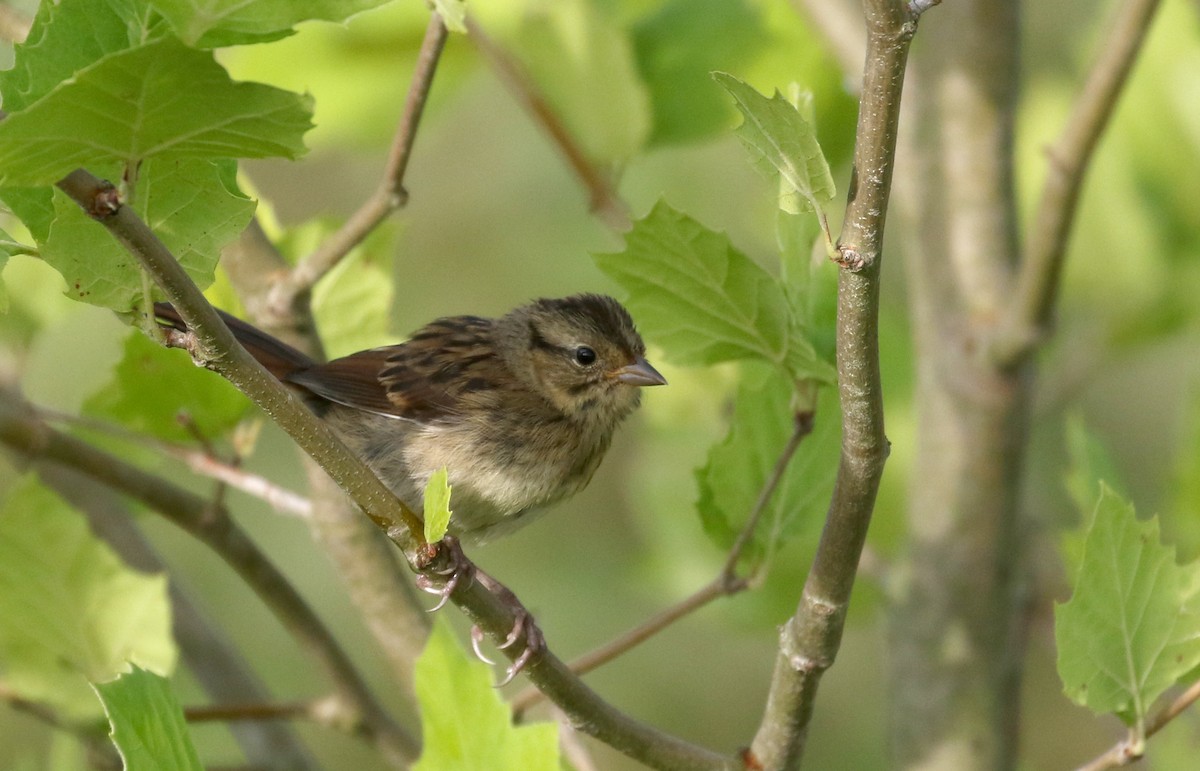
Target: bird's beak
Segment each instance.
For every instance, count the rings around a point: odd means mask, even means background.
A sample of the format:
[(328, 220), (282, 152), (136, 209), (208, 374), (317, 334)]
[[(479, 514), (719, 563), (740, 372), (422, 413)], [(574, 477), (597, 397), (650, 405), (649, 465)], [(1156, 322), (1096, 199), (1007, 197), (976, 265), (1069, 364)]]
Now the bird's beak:
[(666, 385), (667, 381), (657, 370), (642, 357), (638, 357), (634, 363), (617, 370), (613, 373), (613, 377), (620, 383), (635, 386), (649, 386)]

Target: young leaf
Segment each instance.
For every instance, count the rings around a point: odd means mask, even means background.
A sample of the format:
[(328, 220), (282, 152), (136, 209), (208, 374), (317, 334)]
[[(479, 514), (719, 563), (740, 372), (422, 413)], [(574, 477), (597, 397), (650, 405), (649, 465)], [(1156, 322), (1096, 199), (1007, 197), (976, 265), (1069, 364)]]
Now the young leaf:
[(112, 681), (92, 685), (104, 706), (110, 725), (110, 733), (126, 769), (153, 769), (157, 771), (199, 771), (203, 768), (189, 734), (182, 709), (167, 679), (134, 665), (131, 671)]
[(215, 440), (235, 425), (247, 412), (250, 402), (223, 379), (193, 365), (186, 354), (162, 347), (134, 329), (126, 337), (124, 354), (109, 383), (86, 400), (83, 409), (86, 414), (114, 421), (137, 432), (177, 441), (190, 440), (193, 435), (180, 425), (177, 416), (185, 411), (203, 436)]
[(704, 365), (736, 359), (763, 359), (787, 370), (795, 380), (812, 379), (832, 382), (836, 376), (831, 366), (817, 357), (812, 345), (799, 330), (781, 284), (762, 267), (734, 248), (726, 236), (710, 230), (662, 201), (627, 234), (624, 252), (592, 255), (599, 268), (629, 291), (628, 306), (647, 335), (663, 346), (669, 359), (681, 364)]
[(163, 154), (195, 158), (298, 156), (304, 152), (302, 136), (311, 126), (311, 98), (261, 84), (235, 83), (209, 53), (191, 49), (170, 37), (111, 55), (87, 67), (20, 112), (11, 114), (0, 125), (0, 185), (50, 185), (75, 168), (109, 162), (134, 163)]
[[(744, 366), (729, 431), (724, 439), (710, 449), (706, 465), (695, 472), (700, 494), (696, 504), (706, 533), (721, 548), (729, 548), (740, 531), (794, 430), (793, 385), (779, 371)], [(840, 415), (835, 391), (825, 387), (818, 396), (812, 433), (802, 439), (761, 519), (749, 553), (759, 553), (822, 522), (837, 470), (840, 435)]]
[(425, 649), (416, 662), (415, 687), (421, 708), (424, 750), (413, 771), (560, 771), (556, 726), (549, 723), (514, 725), (510, 711), (492, 685), (489, 667), (463, 654), (446, 622), (439, 619), (435, 623)]
[(757, 168), (773, 180), (778, 173), (793, 195), (781, 197), (780, 207), (792, 213), (819, 209), (821, 203), (833, 199), (836, 190), (828, 164), (820, 147), (812, 124), (778, 90), (770, 100), (748, 85), (727, 73), (715, 72), (713, 78), (733, 96), (744, 119), (736, 133), (753, 157)]
[(438, 543), (446, 534), (451, 514), (449, 506), (451, 494), (451, 488), (448, 482), (448, 473), (447, 468), (443, 467), (432, 474), (426, 486), (424, 494), (424, 535), (427, 543)]
[(160, 672), (172, 671), (177, 655), (171, 632), (166, 576), (148, 576), (128, 569), (107, 546), (92, 536), (85, 521), (57, 497), (28, 477), (12, 491), (0, 512), (0, 659), (4, 664), (6, 685), (23, 697), (49, 704), (71, 719), (96, 716), (99, 706), (86, 681), (107, 680), (126, 668), (126, 662), (133, 661)]
[[(201, 289), (211, 284), (221, 248), (239, 234), (253, 215), (255, 204), (232, 185), (234, 162), (197, 159), (179, 160), (158, 159), (142, 165), (134, 208), (176, 257)], [(41, 256), (62, 274), (67, 283), (67, 296), (125, 314), (141, 304), (143, 288), (141, 269), (136, 259), (115, 239), (82, 212), (77, 203), (56, 189), (53, 196), (55, 215)]]
[(1080, 516), (1078, 526), (1065, 529), (1060, 536), (1059, 545), (1065, 567), (1070, 574), (1074, 574), (1082, 561), (1089, 524), (1103, 485), (1107, 485), (1121, 497), (1126, 496), (1126, 487), (1121, 481), (1120, 475), (1107, 447), (1087, 429), (1079, 413), (1068, 415), (1065, 425), (1065, 435), (1068, 463), (1064, 484)]
[(1195, 563), (1183, 567), (1175, 563), (1175, 549), (1161, 544), (1157, 519), (1138, 521), (1132, 505), (1102, 485), (1071, 600), (1056, 607), (1055, 622), (1059, 673), (1068, 697), (1098, 713), (1114, 712), (1140, 733), (1150, 706), (1163, 692), (1200, 663), (1200, 570)]
[(466, 22), (466, 0), (433, 0), (434, 10), (438, 13), (447, 29), (453, 32), (463, 34), (467, 33)]
[(306, 20), (342, 21), (357, 13), (382, 5), (389, 0), (307, 0), (300, 2), (292, 0), (149, 0), (151, 5), (167, 19), (178, 36), (189, 45), (205, 48), (272, 41), (293, 34), (295, 25)]

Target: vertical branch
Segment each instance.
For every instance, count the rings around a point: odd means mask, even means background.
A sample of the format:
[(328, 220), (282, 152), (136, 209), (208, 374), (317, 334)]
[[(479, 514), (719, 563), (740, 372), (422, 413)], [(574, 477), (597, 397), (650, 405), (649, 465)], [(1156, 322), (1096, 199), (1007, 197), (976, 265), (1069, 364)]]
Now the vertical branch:
[(909, 46), (916, 27), (916, 15), (896, 0), (866, 0), (867, 50), (851, 185), (839, 250), (844, 267), (839, 278), (837, 352), (843, 424), (841, 460), (824, 530), (797, 611), (784, 627), (764, 717), (751, 749), (756, 760), (766, 769), (794, 768), (800, 763), (820, 677), (833, 664), (840, 642), (849, 600), (887, 454), (878, 350), (878, 311), (882, 240), (891, 181), (902, 88)]

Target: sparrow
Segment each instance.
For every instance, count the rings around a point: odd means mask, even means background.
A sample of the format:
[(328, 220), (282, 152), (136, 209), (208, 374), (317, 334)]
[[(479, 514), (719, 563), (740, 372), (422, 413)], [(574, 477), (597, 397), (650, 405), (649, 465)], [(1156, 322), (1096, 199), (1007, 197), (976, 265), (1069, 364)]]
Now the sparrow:
[[(295, 391), (411, 510), (421, 513), (423, 492), (430, 475), (445, 466), (452, 489), (451, 533), (470, 542), (483, 543), (530, 522), (547, 507), (584, 489), (609, 448), (616, 427), (639, 406), (641, 387), (664, 385), (667, 380), (645, 359), (645, 346), (627, 310), (611, 296), (583, 294), (557, 299), (537, 299), (495, 319), (466, 315), (440, 318), (417, 330), (407, 342), (366, 350), (322, 364), (252, 325), (222, 312), (224, 320), (240, 343), (273, 375)], [(186, 325), (172, 306), (160, 302), (154, 307), (160, 324), (186, 333)]]

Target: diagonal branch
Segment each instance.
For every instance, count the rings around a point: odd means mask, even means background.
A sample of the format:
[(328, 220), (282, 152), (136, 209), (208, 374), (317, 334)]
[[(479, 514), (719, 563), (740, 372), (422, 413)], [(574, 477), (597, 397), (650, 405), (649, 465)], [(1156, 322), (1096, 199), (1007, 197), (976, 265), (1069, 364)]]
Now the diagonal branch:
[[(1146, 727), (1143, 742), (1161, 730), (1200, 699), (1200, 681), (1194, 683), (1182, 694), (1151, 718)], [(1142, 751), (1135, 751), (1134, 746), (1128, 739), (1120, 742), (1098, 757), (1079, 767), (1078, 771), (1097, 771), (1131, 764), (1142, 757)]]
[(335, 234), (331, 236), (315, 251), (307, 256), (275, 287), (271, 302), (278, 309), (290, 308), (297, 298), (307, 292), (394, 211), (406, 203), (407, 195), (403, 182), (415, 140), (417, 130), (448, 33), (440, 16), (435, 11), (431, 16), (417, 60), (415, 70), (402, 115), (391, 145), (384, 174), (376, 190)]
[(227, 510), (79, 440), (50, 427), (37, 418), (31, 407), (7, 393), (0, 394), (0, 441), (34, 461), (47, 461), (65, 466), (128, 495), (156, 511), (213, 549), (259, 596), (287, 628), (324, 666), (345, 702), (357, 712), (365, 733), (383, 748), (399, 766), (416, 756), (420, 743), (391, 720), (327, 628), (288, 581), (229, 516)]
[[(243, 349), (164, 245), (130, 208), (122, 206), (112, 186), (79, 168), (56, 184), (90, 215), (109, 230), (149, 272), (192, 332), (193, 356), (230, 381), (273, 418), (330, 475), (380, 529), (401, 549), (412, 568), (437, 581), (444, 581), (450, 555), (446, 549), (423, 543), (421, 520), (404, 506), (319, 418), (312, 414)], [(738, 768), (736, 759), (692, 745), (623, 714), (584, 684), (561, 660), (546, 650), (533, 659), (524, 670), (532, 682), (562, 708), (574, 724), (609, 745), (654, 768), (725, 769)], [(527, 644), (525, 633), (511, 641), (507, 640), (518, 619), (512, 600), (475, 581), (461, 582), (449, 598), (497, 644), (504, 643), (503, 651), (512, 661), (521, 656)]]
[(624, 232), (630, 228), (631, 222), (627, 206), (616, 191), (612, 179), (590, 159), (518, 61), (488, 36), (469, 16), (467, 22), (469, 35), (496, 73), (535, 121), (541, 126), (589, 194), (591, 211), (615, 231)]
[(1110, 121), (1120, 95), (1144, 41), (1159, 0), (1131, 0), (1117, 4), (1117, 16), (1107, 39), (1100, 45), (1098, 57), (1058, 142), (1047, 151), (1048, 167), (1034, 222), (1029, 234), (1015, 294), (1005, 324), (1001, 327), (992, 349), (993, 358), (1002, 366), (1014, 366), (1024, 359), (1047, 334), (1057, 296), (1067, 242), (1075, 216), (1084, 178), (1099, 140)]
[(888, 450), (884, 429), (878, 342), (878, 323), (881, 249), (894, 160), (900, 103), (909, 46), (916, 29), (916, 15), (899, 0), (865, 0), (867, 51), (849, 197), (839, 249), (843, 266), (839, 279), (836, 344), (843, 423), (841, 459), (825, 525), (797, 611), (781, 631), (781, 640), (764, 715), (751, 749), (754, 760), (769, 769), (795, 768), (801, 762), (820, 678), (833, 662), (839, 647), (851, 593)]

